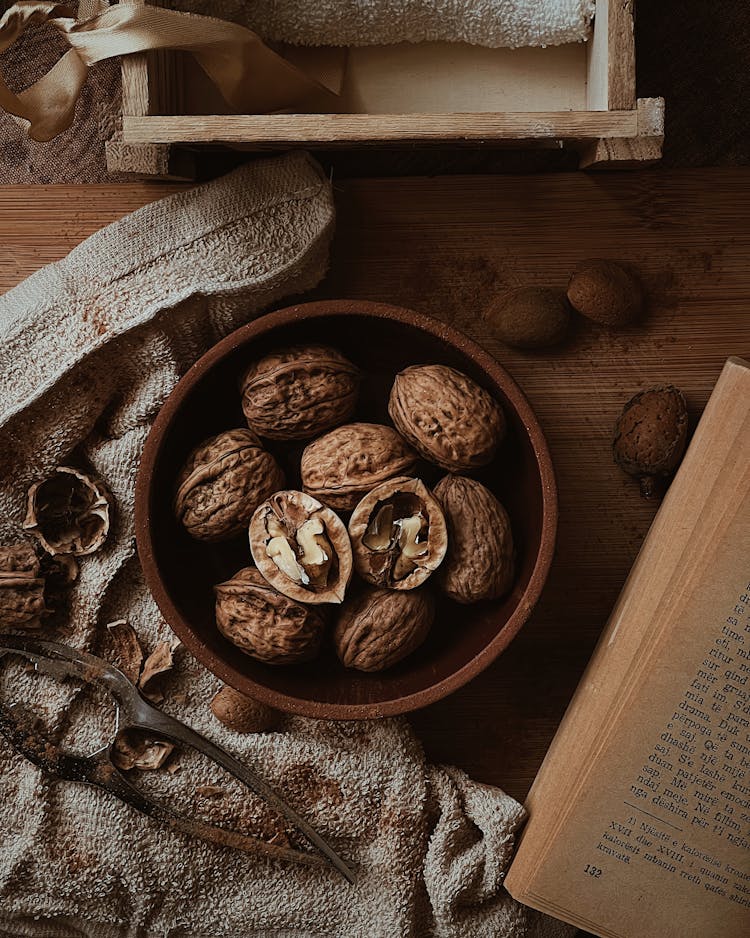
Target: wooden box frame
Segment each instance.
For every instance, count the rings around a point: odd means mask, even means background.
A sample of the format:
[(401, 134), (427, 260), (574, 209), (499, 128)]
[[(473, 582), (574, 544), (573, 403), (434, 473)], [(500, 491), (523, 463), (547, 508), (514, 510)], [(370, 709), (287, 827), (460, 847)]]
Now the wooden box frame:
[(597, 0), (592, 38), (585, 45), (585, 109), (533, 110), (533, 101), (528, 101), (529, 110), (465, 113), (361, 113), (253, 115), (188, 113), (180, 56), (170, 52), (147, 52), (122, 59), (122, 133), (106, 147), (110, 171), (168, 178), (191, 176), (189, 151), (197, 146), (218, 145), (248, 150), (374, 145), (411, 145), (415, 144), (574, 147), (580, 154), (580, 168), (620, 168), (641, 166), (659, 160), (663, 143), (664, 103), (662, 98), (636, 99), (633, 0)]

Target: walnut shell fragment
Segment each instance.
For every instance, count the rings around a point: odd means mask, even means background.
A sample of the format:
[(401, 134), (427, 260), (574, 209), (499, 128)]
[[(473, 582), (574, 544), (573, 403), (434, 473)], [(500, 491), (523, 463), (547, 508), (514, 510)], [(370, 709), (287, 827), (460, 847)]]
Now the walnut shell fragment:
[(397, 429), (425, 458), (450, 471), (458, 472), (486, 465), (491, 461), (506, 432), (506, 421), (500, 405), (482, 388), (467, 376), (453, 368), (442, 365), (409, 366), (396, 376), (390, 395), (389, 413)]
[(45, 580), (40, 575), (40, 564), (33, 547), (27, 543), (22, 542), (0, 548), (0, 629), (9, 628), (35, 629), (41, 626), (42, 617), (48, 613), (45, 602)]
[(442, 562), (447, 548), (447, 528), (440, 506), (421, 480), (407, 477), (400, 477), (382, 483), (361, 500), (352, 514), (349, 525), (355, 567), (360, 576), (371, 584), (397, 590), (409, 590), (421, 585)]
[(443, 509), (448, 529), (448, 548), (446, 557), (436, 577), (438, 585), (451, 599), (464, 604), (501, 597), (512, 587), (515, 571), (514, 549), (510, 521), (507, 512), (498, 500), (485, 486), (473, 479), (449, 474), (434, 487), (434, 494)]
[(306, 606), (280, 593), (270, 585), (257, 569), (250, 567), (241, 570), (230, 580), (216, 586), (216, 620), (219, 631), (231, 642), (248, 655), (270, 664), (291, 664), (312, 659), (318, 652), (325, 624), (323, 616), (317, 609)]
[(312, 438), (349, 419), (353, 413), (357, 400), (360, 376), (359, 371), (351, 362), (335, 349), (317, 345), (299, 345), (274, 352), (251, 364), (241, 378), (242, 407), (249, 427), (263, 437), (282, 440), (295, 440)]
[(345, 525), (334, 512), (306, 493), (290, 490), (276, 493), (256, 510), (250, 524), (250, 547), (256, 566), (265, 579), (281, 593), (293, 599), (307, 603), (341, 603), (352, 574), (352, 549)]
[(613, 455), (616, 462), (625, 472), (639, 479), (642, 495), (647, 498), (652, 497), (657, 493), (659, 480), (664, 480), (673, 474), (683, 456), (687, 442), (688, 416), (686, 401), (681, 391), (673, 385), (658, 386), (641, 391), (628, 401), (615, 425), (613, 440)]
[(338, 656), (346, 667), (368, 672), (379, 671), (392, 666), (410, 654), (426, 639), (435, 617), (435, 603), (430, 593), (423, 589), (400, 592), (382, 588), (370, 587), (343, 606), (334, 631), (334, 642)]
[(392, 427), (366, 423), (353, 423), (336, 428), (307, 446), (301, 457), (301, 474), (303, 489), (308, 493), (333, 509), (350, 510), (374, 487), (387, 480), (408, 473), (418, 459), (417, 454)]
[(164, 699), (164, 694), (162, 690), (163, 679), (174, 669), (174, 651), (179, 642), (175, 644), (165, 641), (160, 641), (154, 648), (150, 655), (144, 661), (142, 670), (138, 679), (137, 686), (145, 697), (155, 703), (161, 703)]
[(228, 728), (240, 734), (266, 732), (277, 725), (282, 714), (273, 708), (226, 685), (218, 691), (211, 701), (211, 710), (215, 717)]
[(284, 485), (283, 472), (272, 455), (265, 450), (257, 436), (250, 429), (241, 428), (223, 432), (206, 440), (193, 450), (178, 478), (175, 500), (175, 513), (191, 535), (199, 540), (216, 541), (229, 538), (244, 531), (258, 505)]
[(101, 481), (71, 467), (59, 466), (49, 478), (36, 482), (29, 490), (27, 498), (27, 514), (23, 527), (38, 538), (45, 551), (53, 556), (60, 554), (89, 555), (101, 548), (107, 537), (110, 526), (111, 495)]
[(112, 763), (122, 771), (129, 771), (133, 770), (150, 771), (157, 770), (165, 766), (175, 747), (171, 742), (152, 738), (137, 731), (126, 731), (119, 733), (112, 745), (111, 754)]
[(114, 662), (119, 669), (133, 684), (137, 684), (142, 670), (144, 659), (144, 654), (135, 630), (126, 620), (120, 619), (107, 624), (106, 628), (114, 646), (115, 657)]

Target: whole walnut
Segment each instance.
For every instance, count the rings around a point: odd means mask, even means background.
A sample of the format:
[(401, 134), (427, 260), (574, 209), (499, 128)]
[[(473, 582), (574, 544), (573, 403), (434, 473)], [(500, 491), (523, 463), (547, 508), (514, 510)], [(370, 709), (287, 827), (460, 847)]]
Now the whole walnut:
[(647, 498), (657, 495), (659, 481), (664, 481), (674, 472), (683, 456), (687, 442), (688, 416), (686, 401), (679, 388), (670, 385), (653, 387), (640, 392), (627, 402), (615, 426), (613, 440), (613, 455), (616, 462), (625, 472), (639, 479), (642, 495)]
[(15, 628), (34, 629), (40, 627), (42, 617), (48, 612), (45, 602), (45, 580), (40, 575), (40, 565), (32, 545), (23, 542), (0, 548), (0, 628)]
[(379, 671), (392, 666), (416, 650), (426, 638), (435, 619), (435, 603), (430, 593), (423, 589), (402, 592), (370, 587), (343, 606), (334, 630), (334, 642), (338, 656), (346, 667), (368, 672)]
[(333, 430), (306, 446), (301, 459), (301, 474), (303, 489), (333, 509), (352, 510), (366, 493), (386, 480), (405, 474), (413, 467), (418, 455), (391, 426), (363, 423), (351, 423)]
[(434, 487), (434, 494), (443, 509), (448, 529), (448, 549), (446, 557), (437, 575), (438, 586), (453, 600), (465, 604), (487, 599), (499, 598), (511, 588), (514, 578), (514, 548), (509, 516), (501, 504), (485, 486), (473, 479), (448, 474)]
[(572, 307), (584, 316), (602, 325), (612, 327), (628, 325), (641, 316), (644, 302), (643, 291), (640, 284), (631, 273), (613, 261), (600, 259), (593, 259), (580, 262), (571, 276), (567, 290), (568, 299)]
[(559, 344), (566, 336), (570, 320), (570, 308), (565, 295), (562, 291), (541, 287), (527, 286), (513, 289), (501, 295), (490, 305), (485, 314), (485, 318), (499, 339), (506, 344), (521, 349), (539, 349)]
[(251, 521), (249, 531), (251, 552), (258, 569), (268, 582), (284, 595), (304, 603), (341, 603), (352, 575), (352, 550), (346, 527), (334, 512), (306, 493), (288, 490), (276, 493), (256, 510)]
[(447, 529), (440, 505), (420, 479), (400, 477), (385, 482), (375, 488), (359, 502), (350, 518), (349, 529), (356, 571), (366, 582), (396, 590), (410, 590), (421, 585), (442, 562), (447, 549)]
[(360, 376), (358, 369), (337, 350), (324, 346), (308, 345), (288, 348), (270, 354), (250, 365), (241, 379), (242, 407), (249, 427), (263, 437), (282, 440), (297, 440), (310, 439), (348, 420), (353, 414), (357, 400)]
[(210, 706), (213, 714), (223, 724), (234, 731), (242, 734), (260, 732), (265, 732), (275, 727), (281, 718), (280, 712), (262, 702), (241, 693), (226, 684), (213, 698)]
[(506, 432), (505, 417), (499, 404), (482, 388), (463, 373), (444, 365), (409, 366), (397, 375), (390, 394), (389, 413), (397, 429), (425, 458), (450, 471), (462, 471), (489, 464)]
[(315, 609), (304, 605), (280, 593), (272, 587), (256, 568), (250, 567), (241, 570), (230, 580), (215, 586), (217, 627), (226, 638), (248, 655), (267, 663), (277, 665), (290, 664), (309, 660), (317, 656), (325, 625), (324, 617)]
[(241, 428), (223, 432), (206, 440), (193, 450), (178, 478), (174, 512), (190, 534), (199, 540), (216, 541), (231, 537), (245, 530), (257, 506), (284, 485), (284, 475), (273, 456), (264, 449), (257, 436), (250, 429)]

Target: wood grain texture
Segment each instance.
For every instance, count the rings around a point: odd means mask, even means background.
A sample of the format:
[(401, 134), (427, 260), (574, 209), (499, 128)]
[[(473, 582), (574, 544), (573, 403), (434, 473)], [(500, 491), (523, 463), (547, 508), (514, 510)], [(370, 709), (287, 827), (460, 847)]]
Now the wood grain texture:
[[(480, 780), (500, 785), (515, 797), (524, 797), (658, 506), (641, 500), (636, 484), (620, 474), (610, 459), (610, 433), (623, 403), (642, 386), (671, 381), (685, 390), (694, 424), (728, 355), (750, 356), (750, 229), (747, 224), (750, 172), (741, 169), (662, 173), (369, 180), (334, 180), (339, 212), (331, 271), (314, 296), (366, 298), (410, 306), (451, 322), (477, 339), (505, 365), (527, 393), (547, 433), (558, 476), (562, 509), (557, 554), (542, 603), (510, 648), (490, 669), (455, 695), (412, 717), (430, 758), (457, 764)], [(506, 287), (526, 283), (563, 287), (575, 262), (594, 255), (617, 258), (639, 270), (652, 299), (644, 325), (611, 334), (577, 319), (570, 342), (560, 350), (534, 355), (511, 351), (495, 340), (485, 314), (492, 299)], [(178, 186), (137, 184), (128, 186), (0, 188), (0, 290), (5, 290), (43, 264), (59, 258), (94, 230), (148, 201), (178, 190)]]

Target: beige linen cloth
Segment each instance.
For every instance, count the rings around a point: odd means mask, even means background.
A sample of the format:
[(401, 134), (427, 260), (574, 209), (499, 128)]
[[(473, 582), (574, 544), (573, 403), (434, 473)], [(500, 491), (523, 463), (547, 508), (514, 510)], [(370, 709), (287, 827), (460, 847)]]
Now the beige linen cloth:
[[(218, 724), (207, 706), (219, 682), (179, 647), (175, 671), (167, 681), (164, 708), (257, 767), (358, 871), (356, 888), (327, 868), (317, 869), (222, 848), (165, 829), (102, 792), (72, 783), (55, 783), (0, 741), (0, 936), (57, 936), (191, 938), (413, 936), (563, 936), (570, 930), (515, 903), (501, 886), (524, 810), (500, 790), (471, 782), (460, 770), (426, 765), (421, 748), (404, 720), (341, 724), (288, 717), (276, 732), (241, 736)], [(19, 537), (27, 485), (63, 461), (90, 465), (111, 487), (118, 509), (106, 548), (82, 561), (79, 582), (43, 634), (108, 656), (107, 622), (124, 618), (134, 626), (146, 650), (172, 636), (143, 583), (134, 543), (133, 492), (139, 457), (154, 416), (184, 371), (215, 341), (283, 297), (310, 289), (324, 274), (334, 217), (330, 185), (313, 159), (299, 153), (256, 162), (214, 183), (152, 204), (94, 235), (60, 262), (42, 269), (0, 299), (0, 538), (5, 542)], [(142, 783), (183, 813), (268, 836), (280, 830), (278, 819), (259, 801), (194, 759), (180, 756), (178, 772), (143, 773)], [(54, 686), (47, 689), (42, 702), (53, 726), (83, 752), (96, 750), (105, 718), (90, 696)], [(3, 692), (22, 699), (32, 696), (32, 674), (4, 670)]]

